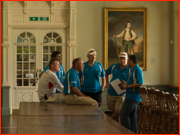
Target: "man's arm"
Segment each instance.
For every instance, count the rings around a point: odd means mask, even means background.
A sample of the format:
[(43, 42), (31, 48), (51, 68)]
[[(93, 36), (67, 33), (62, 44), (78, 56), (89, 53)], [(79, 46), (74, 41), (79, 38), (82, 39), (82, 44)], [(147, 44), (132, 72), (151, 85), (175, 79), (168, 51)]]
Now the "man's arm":
[(131, 40), (133, 40), (137, 38), (137, 34), (132, 30), (131, 29), (132, 36)]
[(47, 66), (39, 75), (40, 78), (44, 72), (49, 69), (49, 66)]
[(63, 86), (64, 84), (65, 76), (63, 76)]
[(102, 64), (100, 64), (101, 68), (101, 77), (102, 81), (101, 92), (105, 91), (104, 90), (105, 84), (106, 83), (105, 76), (105, 72), (103, 67)]
[[(129, 88), (137, 88), (143, 85), (144, 84), (133, 83), (135, 84), (131, 84), (130, 83)], [(127, 89), (128, 87), (128, 85), (123, 83), (119, 86), (123, 89)]]
[(86, 96), (82, 93), (81, 92), (76, 86), (72, 86), (71, 88), (72, 88), (73, 93), (77, 95), (77, 96), (81, 96), (90, 98), (92, 97)]
[(108, 90), (110, 89), (109, 82), (109, 76), (105, 70), (105, 76), (106, 82), (106, 86)]
[(72, 86), (71, 88), (72, 88), (73, 93), (77, 95), (78, 96), (86, 96), (82, 93), (81, 92), (76, 86)]
[[(135, 73), (135, 77), (137, 81), (136, 83), (132, 84), (129, 85), (129, 88), (137, 88), (143, 85), (143, 74), (141, 69), (137, 70)], [(123, 83), (119, 86), (122, 88), (123, 88), (127, 89), (128, 87), (128, 85)]]
[(114, 37), (121, 38), (123, 38), (124, 34), (124, 29), (120, 34), (116, 35), (114, 35)]
[(42, 71), (39, 75), (39, 77), (41, 77), (43, 73)]
[(63, 85), (64, 85), (65, 73), (64, 68), (62, 66), (63, 70)]
[(102, 83), (101, 90), (103, 93), (104, 90), (106, 79), (105, 77), (102, 77)]
[(55, 74), (54, 74), (50, 77), (52, 77), (51, 82), (56, 89), (60, 92), (64, 92), (63, 91), (64, 86), (61, 84), (59, 80)]
[(80, 89), (81, 87), (82, 82), (81, 84), (82, 77), (79, 78), (80, 82)]
[(80, 83), (80, 87), (81, 89), (82, 81), (81, 83), (82, 79), (82, 71), (79, 71), (79, 77)]

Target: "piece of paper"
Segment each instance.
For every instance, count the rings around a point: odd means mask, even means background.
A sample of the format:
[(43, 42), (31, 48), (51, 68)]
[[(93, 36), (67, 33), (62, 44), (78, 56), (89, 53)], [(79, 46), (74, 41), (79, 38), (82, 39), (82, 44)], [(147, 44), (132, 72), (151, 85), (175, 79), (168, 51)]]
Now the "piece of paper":
[(118, 79), (120, 78), (116, 79), (109, 83), (111, 84), (111, 85), (117, 93), (119, 95), (122, 93), (126, 92), (126, 89), (121, 89), (120, 87), (121, 81)]

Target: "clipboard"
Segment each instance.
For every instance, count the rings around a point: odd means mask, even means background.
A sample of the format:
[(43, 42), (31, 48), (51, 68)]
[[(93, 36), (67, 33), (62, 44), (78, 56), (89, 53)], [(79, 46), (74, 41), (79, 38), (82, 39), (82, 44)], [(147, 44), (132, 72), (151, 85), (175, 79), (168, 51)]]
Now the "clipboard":
[(119, 96), (120, 94), (126, 92), (126, 89), (122, 89), (120, 88), (121, 82), (118, 77), (117, 79), (116, 79), (109, 83), (111, 84), (111, 85), (114, 89)]

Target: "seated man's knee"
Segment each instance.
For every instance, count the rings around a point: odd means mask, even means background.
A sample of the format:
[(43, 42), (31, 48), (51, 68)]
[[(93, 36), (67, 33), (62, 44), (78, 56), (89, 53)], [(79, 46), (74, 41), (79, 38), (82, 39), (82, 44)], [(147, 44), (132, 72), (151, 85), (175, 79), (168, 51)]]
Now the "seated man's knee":
[(94, 100), (92, 103), (92, 107), (93, 105), (94, 107), (98, 108), (98, 102)]
[(114, 111), (115, 115), (119, 115), (120, 113), (120, 111), (118, 110), (116, 110)]

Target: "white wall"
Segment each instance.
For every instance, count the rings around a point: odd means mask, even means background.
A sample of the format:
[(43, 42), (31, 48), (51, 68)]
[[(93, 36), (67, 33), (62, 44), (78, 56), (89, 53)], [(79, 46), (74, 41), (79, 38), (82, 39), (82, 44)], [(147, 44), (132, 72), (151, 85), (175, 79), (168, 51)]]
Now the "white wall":
[(97, 61), (103, 63), (104, 38), (103, 27), (104, 24), (103, 19), (103, 8), (106, 7), (147, 7), (147, 71), (143, 71), (144, 77), (144, 85), (169, 84), (169, 50), (170, 46), (169, 31), (169, 17), (170, 15), (169, 2), (163, 1), (105, 1), (76, 1), (77, 15), (77, 27), (77, 57), (82, 57), (83, 61), (87, 61), (86, 53), (88, 49), (93, 48), (98, 52)]

